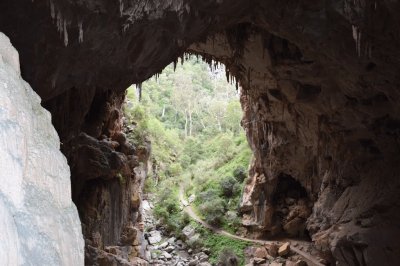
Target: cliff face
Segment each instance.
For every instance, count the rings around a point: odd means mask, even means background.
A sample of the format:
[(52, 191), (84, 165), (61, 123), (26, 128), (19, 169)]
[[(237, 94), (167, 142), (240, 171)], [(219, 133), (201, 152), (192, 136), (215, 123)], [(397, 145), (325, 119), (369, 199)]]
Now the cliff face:
[(75, 205), (71, 202), (70, 174), (66, 159), (59, 150), (60, 142), (57, 134), (51, 123), (50, 115), (40, 104), (40, 98), (25, 81), (21, 78), (18, 53), (11, 45), (9, 40), (4, 34), (0, 33), (0, 181), (0, 261), (2, 265), (76, 265), (83, 264), (83, 252), (84, 244), (78, 215)]
[[(270, 0), (256, 1), (213, 0), (199, 1), (119, 1), (91, 0), (18, 1), (7, 0), (0, 2), (0, 30), (6, 32), (20, 52), (22, 60), (22, 74), (33, 86), (53, 115), (53, 122), (64, 144), (63, 149), (72, 168), (73, 193), (84, 224), (91, 228), (87, 232), (99, 232), (105, 245), (115, 243), (122, 229), (111, 229), (111, 222), (94, 226), (93, 218), (85, 219), (87, 204), (100, 192), (106, 202), (115, 202), (110, 192), (118, 181), (118, 174), (131, 177), (133, 185), (139, 182), (125, 165), (135, 164), (118, 133), (118, 114), (123, 90), (131, 84), (140, 82), (161, 71), (163, 67), (185, 52), (200, 54), (209, 62), (213, 59), (224, 63), (243, 88), (242, 103), (244, 114), (243, 124), (255, 156), (251, 167), (242, 205), (245, 223), (253, 233), (272, 235), (309, 235), (321, 249), (332, 251), (334, 258), (340, 265), (393, 264), (400, 249), (398, 242), (400, 180), (398, 176), (400, 114), (398, 105), (399, 69), (399, 3), (391, 1), (274, 1)], [(131, 205), (126, 202), (130, 189), (120, 184), (117, 189), (123, 211), (118, 213), (111, 207), (99, 215), (124, 217), (130, 213)], [(79, 163), (92, 156), (99, 162), (94, 165)], [(94, 202), (89, 204), (97, 211), (102, 208)], [(117, 218), (104, 218), (123, 224)]]
[(130, 265), (141, 261), (138, 257), (144, 257), (143, 245), (143, 225), (141, 213), (141, 192), (147, 172), (147, 162), (150, 150), (149, 143), (143, 147), (135, 147), (127, 141), (124, 131), (126, 130), (123, 119), (122, 106), (124, 99), (124, 94), (116, 94), (111, 91), (95, 99), (90, 111), (87, 116), (83, 132), (64, 143), (63, 151), (69, 159), (69, 163), (71, 167), (72, 197), (78, 208), (86, 244), (85, 265)]

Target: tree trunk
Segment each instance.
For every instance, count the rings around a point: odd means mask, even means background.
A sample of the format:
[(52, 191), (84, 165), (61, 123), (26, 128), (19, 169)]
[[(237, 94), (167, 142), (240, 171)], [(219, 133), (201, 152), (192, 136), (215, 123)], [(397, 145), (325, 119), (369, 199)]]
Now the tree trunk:
[(192, 129), (193, 125), (192, 118), (192, 113), (193, 112), (189, 111), (189, 136), (192, 136)]
[(205, 128), (206, 130), (206, 127), (203, 121), (204, 120), (200, 118), (200, 122), (204, 130)]
[(187, 138), (188, 134), (188, 117), (186, 109), (185, 112), (185, 130), (184, 128), (185, 132), (185, 138)]
[(163, 106), (161, 118), (163, 118), (165, 115), (165, 108), (166, 110), (165, 103)]

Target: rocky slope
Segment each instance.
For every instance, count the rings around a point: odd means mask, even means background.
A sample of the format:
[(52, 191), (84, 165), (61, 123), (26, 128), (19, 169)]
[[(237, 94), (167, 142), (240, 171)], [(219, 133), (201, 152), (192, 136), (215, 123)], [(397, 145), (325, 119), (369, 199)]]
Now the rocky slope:
[(40, 104), (40, 98), (25, 81), (21, 78), (18, 53), (11, 45), (9, 39), (0, 32), (0, 191), (0, 265), (82, 265), (84, 244), (78, 215), (75, 205), (71, 202), (70, 174), (66, 159), (59, 150), (60, 146), (59, 138), (51, 122), (50, 115)]
[[(399, 197), (400, 193), (399, 164), (399, 70), (399, 19), (400, 4), (394, 1), (351, 0), (303, 1), (281, 1), (265, 0), (241, 1), (229, 0), (129, 1), (81, 0), (21, 1), (5, 0), (0, 3), (0, 30), (8, 34), (21, 55), (23, 76), (36, 90), (53, 116), (53, 122), (64, 143), (63, 149), (72, 167), (73, 195), (98, 186), (105, 180), (116, 183), (123, 164), (112, 165), (112, 144), (103, 144), (104, 140), (111, 142), (115, 140), (112, 123), (118, 120), (118, 104), (126, 87), (133, 83), (139, 83), (160, 71), (166, 65), (187, 51), (204, 55), (209, 62), (214, 59), (225, 63), (231, 76), (235, 76), (243, 88), (242, 102), (244, 113), (243, 123), (255, 155), (244, 197), (243, 208), (249, 231), (262, 235), (309, 235), (322, 250), (331, 251), (339, 265), (394, 265), (399, 249)], [(100, 163), (89, 172), (72, 163), (78, 157), (77, 151), (86, 145), (94, 156), (108, 162), (107, 175), (99, 178), (98, 169), (105, 169)], [(115, 243), (119, 233), (108, 223), (100, 230), (112, 232), (111, 236), (101, 236)], [(83, 204), (92, 196), (73, 196), (82, 217)], [(129, 160), (128, 154), (116, 149), (117, 161)], [(123, 213), (128, 213), (129, 204), (122, 199)], [(93, 203), (94, 210), (102, 208)]]

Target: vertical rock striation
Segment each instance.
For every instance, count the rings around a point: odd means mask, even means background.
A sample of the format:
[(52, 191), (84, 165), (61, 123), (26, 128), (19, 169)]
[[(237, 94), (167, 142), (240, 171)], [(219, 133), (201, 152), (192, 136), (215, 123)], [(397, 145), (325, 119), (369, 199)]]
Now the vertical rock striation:
[(143, 239), (143, 231), (141, 211), (141, 194), (143, 185), (147, 172), (147, 162), (151, 144), (145, 143), (139, 147), (133, 145), (127, 141), (124, 131), (128, 130), (123, 123), (122, 105), (124, 101), (124, 93), (109, 92), (97, 94), (91, 109), (85, 117), (85, 126), (80, 134), (74, 136), (64, 143), (63, 150), (69, 161), (71, 167), (72, 197), (78, 208), (86, 244), (85, 265), (132, 265), (132, 263), (146, 263), (138, 257), (145, 257), (142, 247)]
[(11, 45), (10, 40), (0, 32), (0, 185), (0, 265), (82, 265), (84, 244), (77, 210), (71, 199), (70, 171), (65, 158), (60, 151), (60, 142), (57, 133), (51, 123), (50, 113), (40, 105), (40, 98), (25, 81), (21, 78), (18, 53)]

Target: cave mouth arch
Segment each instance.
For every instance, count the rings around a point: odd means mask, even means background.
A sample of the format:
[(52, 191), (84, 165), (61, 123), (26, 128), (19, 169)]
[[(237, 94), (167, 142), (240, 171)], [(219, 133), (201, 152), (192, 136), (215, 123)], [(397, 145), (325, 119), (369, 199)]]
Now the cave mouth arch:
[[(379, 264), (382, 256), (393, 262), (397, 261), (397, 254), (389, 250), (400, 250), (399, 243), (395, 238), (398, 234), (399, 209), (397, 204), (399, 192), (398, 163), (398, 130), (392, 126), (399, 120), (398, 100), (399, 73), (398, 55), (399, 37), (391, 34), (398, 31), (398, 3), (391, 2), (335, 1), (312, 3), (305, 1), (163, 1), (97, 1), (81, 1), (79, 5), (65, 0), (43, 1), (21, 1), (5, 0), (0, 3), (0, 28), (10, 37), (20, 54), (23, 75), (41, 97), (47, 109), (52, 113), (53, 121), (63, 143), (62, 148), (73, 170), (73, 180), (96, 179), (96, 168), (82, 172), (77, 171), (83, 133), (92, 137), (91, 142), (95, 147), (104, 131), (113, 141), (117, 139), (118, 123), (108, 115), (111, 111), (119, 117), (119, 100), (128, 84), (139, 83), (156, 73), (183, 52), (189, 50), (214, 56), (226, 64), (245, 90), (246, 96), (241, 99), (245, 114), (246, 133), (256, 157), (250, 171), (251, 181), (247, 187), (249, 203), (257, 196), (261, 183), (275, 182), (280, 173), (292, 173), (315, 201), (313, 213), (306, 223), (318, 248), (332, 251), (339, 264), (354, 261), (362, 265), (367, 257), (370, 265)], [(98, 119), (84, 119), (95, 101), (105, 112)], [(360, 140), (374, 139), (374, 152), (366, 152)], [(91, 149), (90, 154), (101, 159), (110, 150)], [(357, 245), (361, 242), (368, 245), (361, 253)], [(383, 94), (385, 99), (381, 101), (374, 96)], [(358, 239), (347, 238), (349, 231)], [(83, 43), (80, 37), (80, 27), (83, 31)], [(69, 37), (65, 47), (65, 32)], [(56, 16), (52, 18), (52, 5)]]
[[(233, 212), (236, 212), (240, 198), (238, 194), (245, 178), (245, 173), (249, 166), (251, 152), (240, 123), (242, 116), (242, 111), (239, 100), (240, 92), (234, 84), (227, 82), (224, 67), (214, 62), (210, 65), (200, 58), (187, 56), (184, 63), (169, 65), (162, 73), (134, 88), (130, 87), (127, 94), (126, 111), (127, 121), (136, 124), (129, 128), (128, 137), (135, 135), (135, 128), (146, 128), (152, 143), (152, 154), (150, 162), (149, 172), (157, 184), (160, 179), (184, 177), (197, 185), (196, 192), (210, 195), (214, 193), (217, 198), (222, 200), (220, 196), (228, 199), (235, 198), (235, 203), (230, 203)], [(218, 187), (218, 191), (211, 190), (206, 186), (199, 188), (204, 183), (208, 183), (213, 179), (211, 187)], [(219, 179), (224, 179), (225, 190), (220, 188)], [(143, 121), (142, 116), (143, 110), (147, 120)], [(142, 89), (142, 93), (137, 92), (138, 87)], [(235, 188), (233, 183), (240, 183)], [(143, 97), (138, 101), (140, 93)]]

